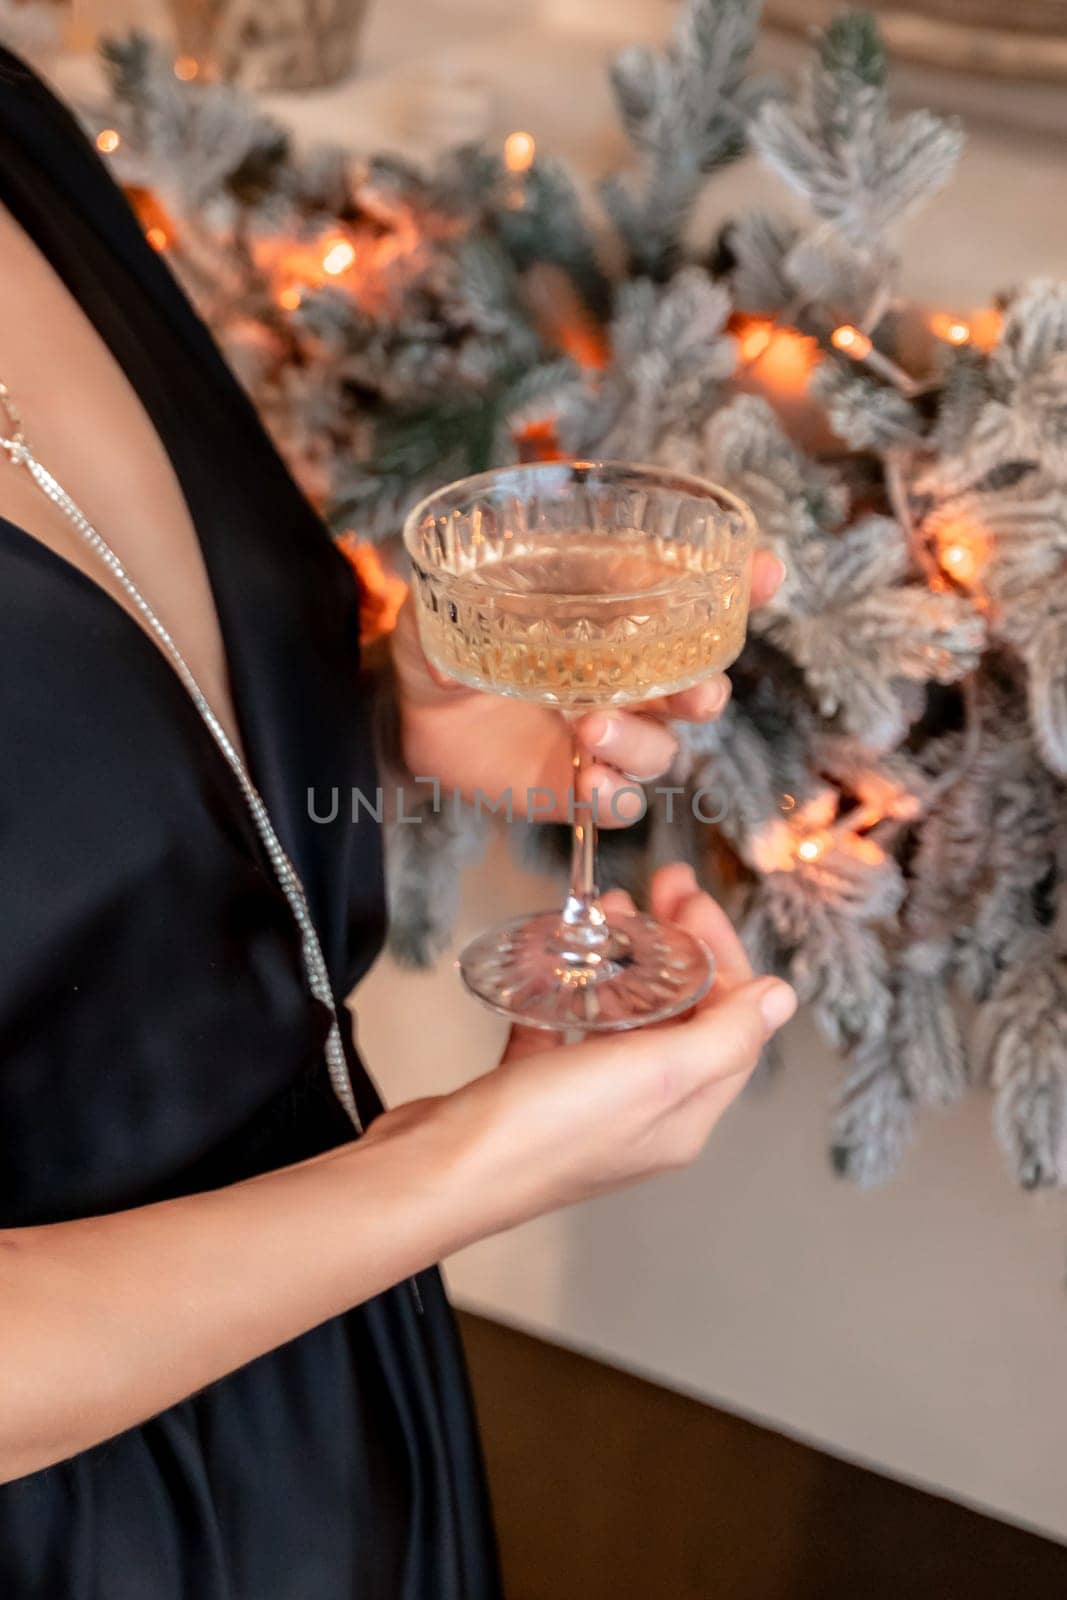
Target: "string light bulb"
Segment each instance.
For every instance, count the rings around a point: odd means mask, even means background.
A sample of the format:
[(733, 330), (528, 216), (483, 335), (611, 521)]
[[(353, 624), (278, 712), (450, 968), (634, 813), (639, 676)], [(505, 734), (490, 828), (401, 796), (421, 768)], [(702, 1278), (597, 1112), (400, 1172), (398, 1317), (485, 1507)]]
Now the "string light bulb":
[(843, 324), (833, 330), (831, 341), (834, 347), (858, 361), (866, 359), (872, 352), (872, 343), (868, 336), (851, 324)]
[(520, 130), (510, 133), (504, 141), (503, 152), (504, 164), (508, 172), (517, 175), (528, 171), (532, 165), (536, 154), (536, 142), (533, 136), (525, 131)]
[(814, 862), (823, 854), (825, 847), (824, 841), (812, 836), (801, 841), (797, 847), (797, 857), (806, 862)]
[(346, 239), (341, 238), (329, 241), (322, 258), (322, 270), (330, 276), (340, 276), (354, 263), (356, 254), (354, 246)]
[(288, 286), (281, 289), (277, 296), (277, 304), (284, 310), (293, 311), (298, 310), (302, 302), (302, 292), (297, 286)]
[(943, 549), (940, 557), (942, 566), (957, 582), (967, 585), (976, 581), (980, 570), (981, 564), (975, 549), (959, 544), (951, 544)]
[(930, 326), (936, 337), (947, 343), (958, 347), (970, 343), (972, 336), (971, 326), (965, 321), (946, 313), (939, 313), (931, 318)]
[(920, 387), (913, 378), (893, 360), (875, 348), (868, 335), (852, 324), (842, 324), (835, 328), (830, 337), (832, 345), (851, 359), (866, 364), (870, 370), (894, 386), (902, 394), (909, 397), (917, 393)]
[(190, 55), (180, 55), (174, 60), (173, 69), (175, 77), (184, 82), (194, 81), (200, 73), (200, 65), (196, 58)]
[(934, 532), (934, 544), (937, 560), (942, 572), (957, 585), (976, 590), (991, 553), (991, 542), (988, 530), (974, 517), (963, 515), (953, 515), (945, 520)]
[(95, 143), (98, 150), (104, 154), (112, 154), (118, 149), (122, 141), (119, 132), (112, 128), (105, 128), (97, 135)]
[(167, 247), (169, 240), (166, 230), (162, 226), (154, 225), (146, 230), (145, 237), (150, 246), (158, 252), (164, 251)]

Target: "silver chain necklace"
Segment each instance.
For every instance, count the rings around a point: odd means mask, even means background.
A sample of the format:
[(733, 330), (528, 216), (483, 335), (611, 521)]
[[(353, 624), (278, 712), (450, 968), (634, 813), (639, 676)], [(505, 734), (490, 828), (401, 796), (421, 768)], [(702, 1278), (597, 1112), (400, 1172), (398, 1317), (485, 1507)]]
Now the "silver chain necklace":
[(6, 385), (0, 380), (0, 406), (6, 414), (11, 435), (0, 438), (0, 446), (13, 464), (24, 466), (45, 495), (59, 507), (100, 562), (112, 574), (163, 649), (235, 777), (278, 882), (288, 902), (300, 932), (307, 983), (311, 994), (327, 1008), (331, 1020), (324, 1053), (333, 1090), (358, 1132), (363, 1132), (353, 1090), (328, 971), (301, 881), (276, 832), (265, 805), (239, 753), (163, 622), (125, 569), (120, 558), (49, 471), (33, 455), (26, 442), (21, 417)]

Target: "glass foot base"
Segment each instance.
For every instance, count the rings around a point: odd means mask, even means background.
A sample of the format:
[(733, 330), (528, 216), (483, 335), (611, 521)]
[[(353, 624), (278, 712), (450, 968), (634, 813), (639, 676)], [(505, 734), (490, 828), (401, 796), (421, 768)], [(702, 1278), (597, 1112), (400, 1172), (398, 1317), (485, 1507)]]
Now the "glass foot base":
[(568, 951), (561, 947), (559, 911), (520, 918), (485, 932), (466, 947), (459, 960), (460, 973), (468, 990), (493, 1010), (523, 1025), (558, 1031), (622, 1031), (661, 1021), (685, 1012), (707, 993), (714, 975), (714, 964), (705, 946), (684, 931), (643, 915), (609, 915), (606, 925), (610, 937), (602, 944)]

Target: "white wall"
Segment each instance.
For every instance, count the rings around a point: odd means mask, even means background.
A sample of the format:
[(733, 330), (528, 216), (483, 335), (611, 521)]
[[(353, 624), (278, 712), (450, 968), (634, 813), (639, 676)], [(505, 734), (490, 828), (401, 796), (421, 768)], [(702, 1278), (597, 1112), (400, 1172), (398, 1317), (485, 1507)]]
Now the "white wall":
[[(1067, 1539), (1067, 1289), (1064, 1285), (1067, 1209), (1062, 1197), (1024, 1196), (1008, 1180), (989, 1131), (988, 1102), (978, 1095), (947, 1116), (931, 1119), (901, 1178), (880, 1192), (862, 1193), (831, 1177), (825, 1157), (827, 1120), (838, 1069), (803, 1018), (790, 1027), (787, 1069), (777, 1082), (734, 1109), (695, 1169), (550, 1218), (463, 1252), (448, 1268), (454, 1295), (461, 1304), (543, 1334), (871, 1464)], [(405, 975), (383, 960), (358, 995), (361, 1040), (372, 1069), (392, 1101), (457, 1083), (493, 1061), (501, 1025), (464, 995), (448, 962), (430, 976)], [(553, 886), (515, 870), (502, 850), (469, 879), (464, 933), (502, 915), (554, 902)]]

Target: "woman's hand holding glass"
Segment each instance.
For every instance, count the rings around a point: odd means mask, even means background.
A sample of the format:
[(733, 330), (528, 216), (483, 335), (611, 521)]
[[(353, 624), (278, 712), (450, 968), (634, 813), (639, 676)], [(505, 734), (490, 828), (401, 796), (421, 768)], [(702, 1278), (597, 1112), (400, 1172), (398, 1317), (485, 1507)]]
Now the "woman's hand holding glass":
[[(363, 1142), (369, 1145), (399, 1136), (408, 1140), (412, 1171), (440, 1197), (444, 1212), (458, 1205), (453, 1244), (466, 1243), (556, 1209), (690, 1164), (701, 1151), (711, 1131), (744, 1086), (766, 1041), (790, 1018), (797, 1004), (792, 988), (775, 978), (757, 978), (725, 913), (698, 887), (690, 867), (677, 863), (654, 874), (650, 894), (652, 913), (662, 922), (683, 928), (709, 948), (717, 969), (711, 990), (689, 1016), (627, 1032), (586, 1036), (580, 1043), (550, 1046), (543, 1030), (514, 1028), (499, 1066), (452, 1094), (398, 1106), (373, 1123)], [(625, 912), (633, 909), (629, 897), (614, 890), (603, 897), (610, 910)]]

